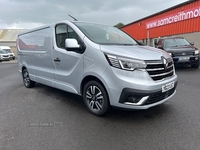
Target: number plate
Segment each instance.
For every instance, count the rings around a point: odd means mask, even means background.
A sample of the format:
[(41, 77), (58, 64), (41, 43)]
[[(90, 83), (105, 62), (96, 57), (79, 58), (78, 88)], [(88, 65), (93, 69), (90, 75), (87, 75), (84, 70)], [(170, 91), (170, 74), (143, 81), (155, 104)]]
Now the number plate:
[(191, 58), (189, 57), (180, 57), (179, 60), (189, 60)]
[(174, 88), (174, 82), (170, 82), (172, 83), (169, 83), (165, 85), (162, 86), (162, 92), (164, 92), (168, 91), (173, 88)]

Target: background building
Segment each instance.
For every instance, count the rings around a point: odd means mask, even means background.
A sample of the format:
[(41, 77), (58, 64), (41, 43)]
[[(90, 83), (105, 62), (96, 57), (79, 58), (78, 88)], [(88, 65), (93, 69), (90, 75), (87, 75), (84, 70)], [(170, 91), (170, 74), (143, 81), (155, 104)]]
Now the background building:
[(154, 46), (154, 44), (157, 40), (159, 37), (176, 36), (180, 36), (185, 38), (190, 42), (194, 42), (196, 47), (200, 50), (200, 0), (190, 0), (188, 1), (180, 4), (162, 11), (154, 14), (133, 22), (122, 27), (121, 29), (123, 30), (136, 39), (141, 42), (147, 45)]
[(25, 29), (0, 29), (0, 46), (10, 46), (13, 51), (15, 54), (15, 56), (17, 56), (16, 43), (17, 35), (21, 32), (25, 31)]

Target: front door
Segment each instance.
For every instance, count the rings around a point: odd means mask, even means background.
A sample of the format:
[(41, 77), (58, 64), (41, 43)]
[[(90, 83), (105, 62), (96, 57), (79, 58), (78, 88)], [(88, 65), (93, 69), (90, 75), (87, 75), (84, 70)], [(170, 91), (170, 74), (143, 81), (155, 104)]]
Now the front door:
[(82, 76), (83, 70), (83, 54), (81, 54), (71, 51), (67, 51), (65, 48), (65, 40), (66, 38), (70, 38), (77, 39), (77, 41), (80, 41), (80, 39), (76, 32), (69, 26), (65, 24), (59, 24), (55, 26), (55, 42), (53, 54), (53, 59), (55, 66), (55, 78), (56, 82), (55, 86), (60, 89), (70, 92), (78, 94), (79, 92), (79, 88)]

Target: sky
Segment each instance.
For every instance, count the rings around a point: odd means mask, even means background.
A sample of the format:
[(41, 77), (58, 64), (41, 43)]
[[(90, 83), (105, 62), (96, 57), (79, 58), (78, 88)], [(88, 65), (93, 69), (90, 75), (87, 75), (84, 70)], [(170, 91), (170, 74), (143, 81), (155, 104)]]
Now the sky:
[(29, 29), (37, 27), (46, 24), (63, 20), (74, 20), (67, 15), (69, 14), (73, 16), (78, 20), (93, 22), (115, 26), (118, 22), (119, 23), (127, 24), (158, 12), (176, 5), (184, 2), (189, 0), (0, 0), (0, 29)]

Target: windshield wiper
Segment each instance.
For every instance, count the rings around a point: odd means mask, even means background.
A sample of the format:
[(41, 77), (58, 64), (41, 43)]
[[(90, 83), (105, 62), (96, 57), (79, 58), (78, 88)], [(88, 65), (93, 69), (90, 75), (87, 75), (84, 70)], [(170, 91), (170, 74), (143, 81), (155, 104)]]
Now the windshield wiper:
[(185, 46), (189, 46), (187, 45), (175, 45), (170, 47), (178, 47)]
[(190, 46), (188, 45), (177, 45), (180, 46)]
[(129, 46), (133, 46), (135, 44), (119, 44), (122, 45)]

